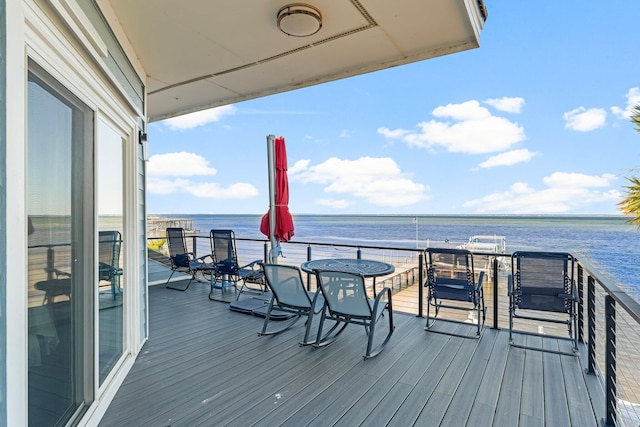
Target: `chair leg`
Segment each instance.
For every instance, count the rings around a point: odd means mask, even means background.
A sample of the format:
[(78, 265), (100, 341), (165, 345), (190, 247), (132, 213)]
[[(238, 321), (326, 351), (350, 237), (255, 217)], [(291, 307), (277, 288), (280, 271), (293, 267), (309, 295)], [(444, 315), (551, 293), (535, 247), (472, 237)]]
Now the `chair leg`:
[(513, 296), (510, 297), (509, 312), (509, 341), (512, 346), (514, 342), (513, 339)]
[[(439, 310), (438, 303), (433, 295), (430, 287), (428, 292), (427, 311), (427, 316), (425, 330), (430, 329), (434, 324), (437, 318)], [(435, 312), (432, 321), (430, 315), (430, 309), (433, 305)]]
[(169, 284), (171, 278), (177, 269), (172, 269), (172, 272), (165, 285), (166, 288), (176, 290), (182, 291), (186, 291), (190, 285), (190, 284), (193, 279), (193, 275), (190, 279), (189, 282), (185, 288), (180, 288), (172, 286)]
[[(373, 318), (369, 327), (370, 333), (368, 338), (367, 349), (364, 359), (369, 359), (374, 357), (378, 355), (385, 347), (394, 331), (395, 327), (393, 321), (393, 314), (392, 310), (391, 301), (389, 301), (386, 308), (388, 312), (389, 322), (389, 331), (383, 342), (374, 350), (372, 350), (373, 339), (374, 337), (375, 326), (377, 322)], [(379, 316), (382, 317), (383, 315)]]
[(263, 325), (262, 331), (258, 333), (258, 336), (274, 335), (284, 331), (288, 329), (292, 326), (301, 318), (302, 314), (298, 313), (294, 318), (288, 321), (280, 328), (271, 331), (267, 331), (267, 327), (269, 322), (271, 313), (274, 305), (275, 298), (272, 296), (265, 318)]
[[(342, 321), (339, 319), (332, 319), (337, 322), (331, 327), (331, 329), (323, 335), (323, 331), (325, 319), (327, 317), (326, 313), (326, 309), (323, 309), (317, 334), (316, 339), (312, 344), (314, 348), (326, 346), (334, 342), (337, 338), (345, 329), (349, 323), (346, 321)], [(340, 327), (341, 323), (343, 325)]]

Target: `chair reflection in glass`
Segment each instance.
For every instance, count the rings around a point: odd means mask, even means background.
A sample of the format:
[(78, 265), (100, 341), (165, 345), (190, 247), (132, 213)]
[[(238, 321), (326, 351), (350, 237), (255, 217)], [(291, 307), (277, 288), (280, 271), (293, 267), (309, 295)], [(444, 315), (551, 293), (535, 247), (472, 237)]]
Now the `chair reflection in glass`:
[(99, 281), (109, 281), (111, 286), (112, 299), (116, 300), (117, 295), (122, 293), (121, 285), (120, 281), (123, 274), (123, 270), (120, 266), (120, 256), (122, 241), (121, 232), (114, 230), (108, 231), (99, 231), (99, 249), (98, 253), (99, 267), (98, 275)]

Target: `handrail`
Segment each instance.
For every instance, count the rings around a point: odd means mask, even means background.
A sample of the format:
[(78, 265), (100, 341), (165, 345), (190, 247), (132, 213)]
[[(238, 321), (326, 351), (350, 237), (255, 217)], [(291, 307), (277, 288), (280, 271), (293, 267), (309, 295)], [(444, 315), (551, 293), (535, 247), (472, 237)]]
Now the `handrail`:
[(611, 280), (607, 276), (601, 277), (597, 277), (595, 273), (596, 270), (588, 261), (578, 260), (578, 264), (582, 266), (587, 273), (597, 279), (598, 282), (605, 292), (610, 296), (630, 315), (640, 324), (640, 304)]

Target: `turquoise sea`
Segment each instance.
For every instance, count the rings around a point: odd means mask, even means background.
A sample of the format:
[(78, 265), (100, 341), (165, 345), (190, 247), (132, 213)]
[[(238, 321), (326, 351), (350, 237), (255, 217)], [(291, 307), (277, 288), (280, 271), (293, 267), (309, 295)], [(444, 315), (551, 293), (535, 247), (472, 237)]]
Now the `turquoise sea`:
[[(465, 216), (439, 215), (417, 216), (414, 223), (414, 216), (388, 216), (366, 215), (351, 216), (329, 215), (294, 215), (295, 235), (292, 241), (337, 243), (342, 244), (411, 248), (433, 246), (455, 246), (465, 242), (473, 235), (494, 235), (506, 237), (507, 253), (519, 250), (540, 250), (567, 251), (597, 267), (602, 277), (608, 277), (640, 299), (640, 230), (626, 222), (626, 218), (615, 216)], [(205, 235), (212, 228), (233, 228), (237, 237), (262, 239), (266, 237), (259, 232), (261, 215), (162, 215), (166, 217), (191, 218), (195, 228)]]

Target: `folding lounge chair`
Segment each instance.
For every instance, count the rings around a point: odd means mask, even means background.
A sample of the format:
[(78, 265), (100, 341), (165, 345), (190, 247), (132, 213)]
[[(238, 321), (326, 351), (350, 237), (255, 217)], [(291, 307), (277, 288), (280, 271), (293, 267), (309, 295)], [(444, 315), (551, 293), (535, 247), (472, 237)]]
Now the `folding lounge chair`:
[(121, 232), (115, 231), (99, 231), (99, 281), (108, 281), (111, 285), (112, 299), (115, 300), (118, 293), (121, 292), (120, 281), (123, 271), (120, 267), (120, 254), (122, 241)]
[[(463, 249), (435, 248), (428, 248), (426, 251), (428, 260), (427, 279), (424, 285), (428, 288), (427, 319), (425, 330), (430, 330), (434, 332), (439, 332), (431, 328), (437, 319), (441, 308), (469, 311), (474, 310), (477, 316), (475, 320), (477, 327), (476, 337), (480, 337), (486, 314), (486, 310), (484, 302), (483, 289), (484, 272), (480, 272), (477, 283), (475, 279), (473, 256), (470, 251)], [(468, 335), (451, 333), (449, 334), (468, 338)], [(431, 307), (436, 311), (432, 318), (430, 313)]]
[[(168, 245), (171, 263), (171, 273), (165, 285), (166, 288), (184, 291), (188, 288), (190, 284), (195, 278), (197, 272), (202, 271), (206, 264), (204, 261), (209, 255), (198, 258), (195, 257), (193, 253), (188, 251), (186, 243), (185, 233), (183, 228), (175, 227), (166, 228)], [(183, 287), (170, 285), (170, 281), (173, 275), (177, 271), (187, 272), (191, 277), (187, 285)]]
[[(305, 335), (301, 345), (313, 344), (310, 338), (313, 316), (323, 311), (323, 303), (317, 304), (314, 293), (306, 291), (302, 277), (301, 272), (297, 267), (273, 264), (262, 264), (267, 286), (272, 291), (272, 296), (268, 305), (263, 308), (265, 318), (262, 330), (257, 334), (261, 336), (278, 334), (290, 328), (303, 316), (307, 317)], [(274, 309), (293, 314), (293, 318), (277, 329), (268, 330), (268, 325)]]
[[(364, 279), (363, 275), (332, 271), (316, 271), (317, 282), (325, 300), (325, 308), (328, 312), (321, 315), (316, 341), (312, 346), (321, 347), (332, 343), (349, 323), (356, 324), (364, 326), (368, 339), (366, 351), (363, 357), (367, 359), (377, 356), (385, 347), (394, 331), (391, 290), (386, 286), (379, 292), (374, 300), (367, 297)], [(386, 309), (388, 317), (388, 332), (382, 343), (373, 349), (373, 342), (377, 323)], [(334, 333), (327, 333), (323, 336), (323, 329), (325, 318), (344, 323), (343, 327), (339, 329)]]
[[(214, 264), (213, 276), (211, 280), (211, 290), (209, 295), (209, 299), (214, 300), (224, 300), (213, 297), (214, 288), (219, 288), (223, 293), (227, 287), (233, 286), (238, 292), (237, 299), (244, 292), (256, 292), (261, 293), (267, 290), (264, 280), (264, 274), (259, 264), (262, 260), (255, 260), (243, 266), (239, 266), (235, 240), (235, 233), (231, 230), (222, 230), (212, 229), (210, 232), (211, 256)], [(241, 279), (242, 285), (238, 289), (238, 283)], [(248, 286), (251, 284), (255, 285), (252, 287)]]
[[(510, 302), (509, 313), (509, 329), (511, 346), (562, 354), (578, 355), (577, 341), (577, 314), (576, 305), (579, 299), (574, 278), (574, 264), (575, 260), (570, 253), (519, 251), (512, 254), (512, 271), (508, 278), (508, 293)], [(572, 353), (513, 344), (513, 319), (523, 319), (567, 325), (569, 338), (572, 343)], [(540, 317), (528, 313), (519, 315), (518, 310), (538, 311), (557, 314)]]

